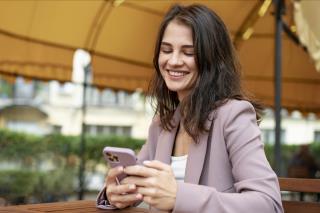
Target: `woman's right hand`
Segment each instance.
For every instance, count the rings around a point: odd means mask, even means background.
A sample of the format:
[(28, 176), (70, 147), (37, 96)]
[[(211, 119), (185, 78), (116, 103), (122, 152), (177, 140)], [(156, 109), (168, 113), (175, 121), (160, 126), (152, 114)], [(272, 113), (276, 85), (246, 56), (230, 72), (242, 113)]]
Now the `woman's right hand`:
[(137, 202), (137, 201), (142, 200), (142, 195), (137, 193), (136, 186), (137, 185), (131, 184), (118, 184), (117, 181), (116, 177), (122, 173), (123, 173), (123, 167), (118, 167), (114, 168), (111, 168), (109, 171), (105, 181), (106, 183), (106, 195), (108, 200), (110, 204), (120, 209), (130, 206)]

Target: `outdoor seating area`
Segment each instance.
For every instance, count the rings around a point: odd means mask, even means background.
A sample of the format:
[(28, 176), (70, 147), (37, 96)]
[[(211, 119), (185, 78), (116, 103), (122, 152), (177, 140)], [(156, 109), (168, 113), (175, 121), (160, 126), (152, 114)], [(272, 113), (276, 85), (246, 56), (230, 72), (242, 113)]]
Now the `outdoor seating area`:
[[(0, 207), (0, 212), (28, 213), (47, 212), (71, 212), (69, 213), (78, 212), (103, 212), (103, 210), (97, 209), (95, 201), (88, 201), (84, 200), (82, 201), (74, 201), (42, 204), (24, 205), (4, 207)], [(286, 178), (279, 178), (279, 180), (281, 191), (292, 192), (300, 192), (315, 193), (320, 194), (320, 179), (308, 179)], [(283, 201), (284, 213), (318, 213), (320, 210), (320, 204), (319, 200), (315, 201), (296, 201), (284, 199)], [(130, 209), (118, 210), (113, 210), (115, 211), (108, 210), (108, 212), (131, 213), (143, 213), (150, 212), (146, 209), (138, 208), (128, 208)]]

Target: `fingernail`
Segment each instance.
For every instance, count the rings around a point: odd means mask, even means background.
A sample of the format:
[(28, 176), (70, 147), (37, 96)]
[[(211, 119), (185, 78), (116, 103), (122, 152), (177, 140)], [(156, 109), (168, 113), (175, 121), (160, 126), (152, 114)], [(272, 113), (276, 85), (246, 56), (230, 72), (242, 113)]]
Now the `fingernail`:
[(142, 194), (137, 194), (136, 197), (137, 199), (141, 200), (143, 198)]
[(130, 184), (129, 187), (129, 189), (135, 189), (136, 188), (134, 184)]
[(119, 172), (123, 171), (123, 167), (121, 165), (118, 169)]

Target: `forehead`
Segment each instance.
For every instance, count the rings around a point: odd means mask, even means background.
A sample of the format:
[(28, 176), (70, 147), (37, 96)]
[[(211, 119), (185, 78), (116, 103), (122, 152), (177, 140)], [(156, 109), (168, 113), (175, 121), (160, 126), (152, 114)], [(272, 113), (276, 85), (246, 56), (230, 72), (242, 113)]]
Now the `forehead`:
[(169, 23), (164, 32), (163, 39), (162, 37), (162, 42), (164, 42), (172, 44), (178, 44), (189, 45), (193, 45), (193, 36), (191, 27), (187, 26), (187, 25), (182, 23), (175, 20), (174, 20), (170, 22)]

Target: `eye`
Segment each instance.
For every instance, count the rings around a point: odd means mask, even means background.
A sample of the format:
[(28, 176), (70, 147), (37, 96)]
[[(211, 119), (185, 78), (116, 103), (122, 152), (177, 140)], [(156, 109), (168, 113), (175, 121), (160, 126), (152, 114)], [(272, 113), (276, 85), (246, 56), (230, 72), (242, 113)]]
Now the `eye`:
[(168, 54), (172, 52), (172, 50), (167, 48), (161, 48), (160, 52), (161, 51), (163, 53)]
[(183, 53), (187, 56), (193, 57), (194, 56), (194, 52), (185, 52)]
[(192, 47), (187, 47), (182, 49), (183, 54), (187, 56), (192, 57), (195, 55), (194, 48)]

